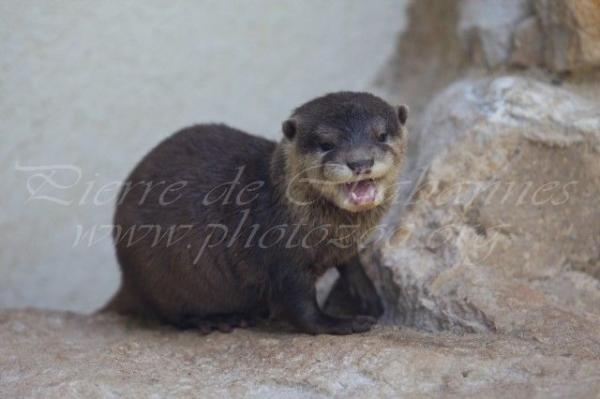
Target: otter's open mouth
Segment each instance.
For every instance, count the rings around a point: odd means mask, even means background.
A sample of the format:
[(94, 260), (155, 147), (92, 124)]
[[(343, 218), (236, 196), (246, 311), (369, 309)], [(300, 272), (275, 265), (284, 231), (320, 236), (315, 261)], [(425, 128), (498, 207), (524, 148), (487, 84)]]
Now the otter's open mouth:
[(353, 204), (361, 206), (368, 205), (372, 203), (376, 200), (377, 194), (377, 185), (375, 179), (363, 179), (365, 180), (356, 181), (348, 183), (343, 184), (343, 188), (345, 192), (349, 199)]

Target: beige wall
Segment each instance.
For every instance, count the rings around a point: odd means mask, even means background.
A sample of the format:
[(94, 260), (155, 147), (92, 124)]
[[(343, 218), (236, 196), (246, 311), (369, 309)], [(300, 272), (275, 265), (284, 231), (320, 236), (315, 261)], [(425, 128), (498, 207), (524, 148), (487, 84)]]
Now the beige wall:
[[(0, 307), (31, 306), (89, 311), (97, 307), (111, 295), (119, 281), (111, 243), (101, 226), (110, 223), (115, 185), (147, 150), (172, 131), (195, 122), (220, 121), (272, 138), (278, 138), (280, 123), (295, 105), (325, 92), (342, 89), (367, 89), (393, 49), (396, 36), (404, 24), (405, 0), (375, 1), (198, 1), (194, 0), (94, 1), (26, 1), (0, 0), (0, 179), (3, 188), (0, 219)], [(79, 227), (87, 230), (97, 226), (97, 243), (76, 242)]]

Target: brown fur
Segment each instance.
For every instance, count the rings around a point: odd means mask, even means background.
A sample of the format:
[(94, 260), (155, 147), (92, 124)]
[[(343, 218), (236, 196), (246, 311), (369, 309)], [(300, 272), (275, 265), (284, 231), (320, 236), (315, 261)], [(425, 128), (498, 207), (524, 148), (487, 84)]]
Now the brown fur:
[[(199, 125), (180, 131), (157, 146), (138, 164), (127, 180), (117, 205), (114, 236), (123, 278), (121, 289), (104, 310), (155, 318), (182, 327), (226, 330), (266, 315), (287, 321), (303, 332), (343, 334), (367, 330), (381, 313), (381, 304), (370, 282), (356, 261), (359, 244), (379, 222), (395, 194), (394, 186), (404, 157), (406, 141), (406, 107), (395, 109), (380, 99), (367, 93), (340, 92), (327, 95), (311, 101), (298, 108), (283, 126), (285, 137), (279, 144), (221, 125)], [(314, 285), (315, 279), (330, 267), (338, 267), (345, 281), (356, 286), (354, 291), (364, 293), (361, 297), (365, 314), (348, 317), (335, 317), (322, 312), (316, 304)], [(376, 197), (364, 203), (349, 202), (344, 183), (375, 177)], [(141, 226), (149, 226), (163, 233), (174, 226), (176, 242), (168, 242), (158, 233), (144, 235)], [(372, 168), (366, 171), (350, 168), (351, 163), (366, 157), (372, 159)], [(226, 184), (232, 182), (230, 197), (212, 201)], [(148, 182), (163, 188), (148, 190)], [(318, 140), (330, 140), (336, 143), (323, 143)]]

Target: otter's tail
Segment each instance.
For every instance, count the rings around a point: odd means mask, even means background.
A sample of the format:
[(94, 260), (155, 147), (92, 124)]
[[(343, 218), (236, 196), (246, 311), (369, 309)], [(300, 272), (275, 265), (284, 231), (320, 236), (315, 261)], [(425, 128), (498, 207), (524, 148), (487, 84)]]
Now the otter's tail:
[(144, 305), (137, 295), (132, 290), (127, 288), (123, 283), (116, 294), (110, 299), (108, 303), (98, 310), (97, 313), (116, 313), (124, 315), (147, 316), (147, 312)]

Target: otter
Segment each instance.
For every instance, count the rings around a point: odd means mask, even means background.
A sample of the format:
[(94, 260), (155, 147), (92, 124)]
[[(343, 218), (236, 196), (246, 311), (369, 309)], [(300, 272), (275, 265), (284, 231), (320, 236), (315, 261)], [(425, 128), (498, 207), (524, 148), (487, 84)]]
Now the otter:
[[(312, 334), (350, 334), (369, 330), (383, 311), (380, 299), (358, 260), (359, 245), (378, 224), (394, 198), (396, 181), (405, 155), (407, 106), (394, 107), (375, 95), (361, 92), (335, 92), (316, 98), (298, 107), (282, 125), (282, 137), (279, 144), (221, 124), (200, 124), (180, 130), (159, 144), (142, 159), (125, 181), (117, 200), (113, 234), (122, 280), (120, 289), (103, 310), (156, 319), (181, 328), (195, 328), (206, 333), (215, 329), (225, 331), (253, 324), (263, 317), (287, 322), (300, 332)], [(347, 316), (330, 314), (320, 308), (316, 300), (315, 281), (328, 269), (335, 267), (340, 271), (340, 279), (359, 300), (358, 313)]]

